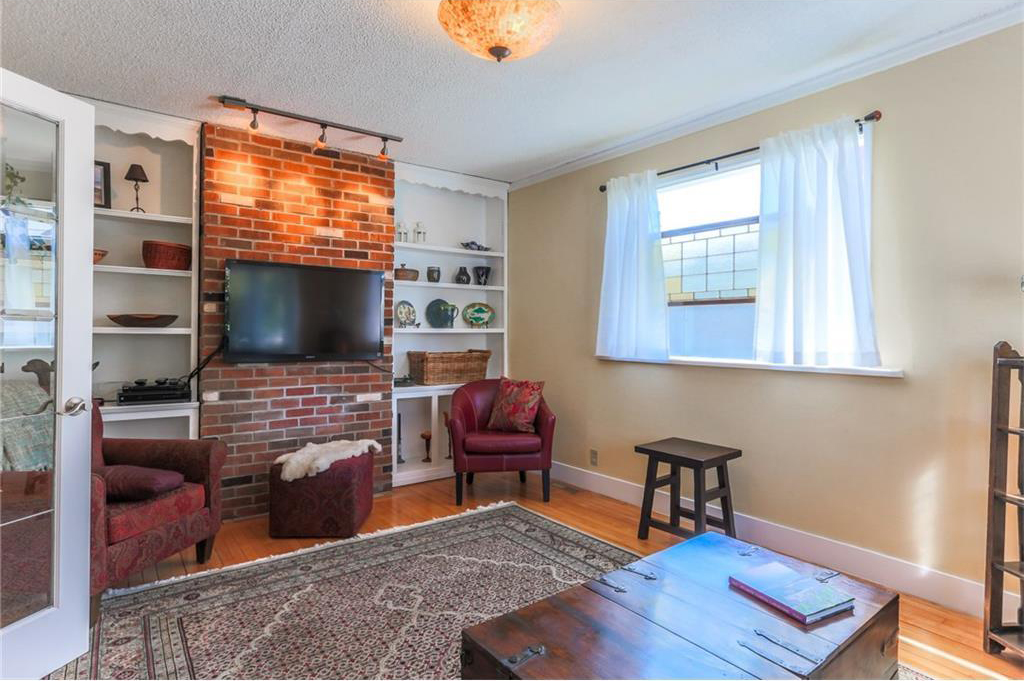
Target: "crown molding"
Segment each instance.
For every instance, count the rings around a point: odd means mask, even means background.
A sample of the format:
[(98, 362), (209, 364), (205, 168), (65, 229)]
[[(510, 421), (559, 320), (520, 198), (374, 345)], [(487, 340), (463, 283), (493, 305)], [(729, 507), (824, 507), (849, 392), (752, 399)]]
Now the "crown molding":
[(727, 106), (712, 112), (686, 116), (650, 130), (623, 138), (613, 145), (596, 149), (582, 156), (512, 182), (509, 189), (514, 191), (618, 157), (718, 125), (895, 67), (1009, 27), (1024, 21), (1024, 4), (1018, 3), (872, 57), (867, 58), (773, 92)]

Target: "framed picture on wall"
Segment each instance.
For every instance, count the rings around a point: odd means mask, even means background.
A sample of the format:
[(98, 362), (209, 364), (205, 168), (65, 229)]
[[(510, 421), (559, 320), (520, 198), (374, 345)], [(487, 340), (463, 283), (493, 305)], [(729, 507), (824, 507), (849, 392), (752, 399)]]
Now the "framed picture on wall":
[(110, 163), (101, 161), (94, 161), (94, 207), (111, 208), (110, 167)]

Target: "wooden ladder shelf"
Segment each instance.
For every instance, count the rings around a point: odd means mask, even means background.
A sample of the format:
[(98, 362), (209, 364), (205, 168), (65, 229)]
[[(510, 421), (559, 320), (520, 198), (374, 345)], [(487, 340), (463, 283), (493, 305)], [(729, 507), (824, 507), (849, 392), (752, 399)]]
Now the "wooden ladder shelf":
[[(985, 620), (985, 651), (996, 654), (1007, 648), (1018, 653), (1024, 653), (1024, 608), (1017, 608), (1016, 622), (1006, 623), (1003, 614), (1004, 577), (1008, 574), (1024, 582), (1024, 428), (1024, 401), (1020, 398), (1024, 390), (1024, 358), (1004, 340), (995, 345), (993, 357), (992, 406), (991, 422), (987, 541), (986, 545)], [(1014, 506), (1017, 512), (1018, 561), (1006, 561), (1006, 504)], [(1017, 438), (1017, 487), (1015, 492), (1007, 491), (1010, 435)], [(1011, 386), (1015, 380), (1022, 389), (1017, 398), (1018, 427), (1011, 427), (1009, 423), (1011, 404)]]

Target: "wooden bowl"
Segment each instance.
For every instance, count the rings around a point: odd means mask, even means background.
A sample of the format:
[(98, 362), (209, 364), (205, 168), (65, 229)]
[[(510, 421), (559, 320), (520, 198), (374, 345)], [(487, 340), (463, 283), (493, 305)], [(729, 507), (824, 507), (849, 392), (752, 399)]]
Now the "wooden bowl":
[(106, 316), (116, 324), (126, 327), (145, 327), (149, 328), (160, 327), (166, 327), (173, 323), (178, 317), (178, 315), (172, 314), (112, 314)]
[(103, 249), (93, 248), (93, 265), (97, 264), (105, 258), (109, 251)]
[(145, 266), (149, 268), (180, 270), (190, 270), (192, 261), (192, 249), (190, 245), (171, 242), (152, 240), (144, 240), (142, 244), (142, 255)]
[(403, 262), (400, 267), (394, 270), (394, 276), (396, 280), (405, 281), (417, 281), (419, 276), (419, 269), (407, 268)]

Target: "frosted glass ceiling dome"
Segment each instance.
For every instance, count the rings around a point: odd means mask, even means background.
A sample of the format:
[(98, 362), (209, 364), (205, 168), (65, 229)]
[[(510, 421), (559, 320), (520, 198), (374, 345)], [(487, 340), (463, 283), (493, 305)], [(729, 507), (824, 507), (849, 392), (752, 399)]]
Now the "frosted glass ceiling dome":
[(538, 52), (551, 42), (561, 26), (561, 8), (557, 0), (441, 0), (438, 10), (439, 21), (452, 40), (472, 54), (481, 58), (498, 61), (523, 59)]

